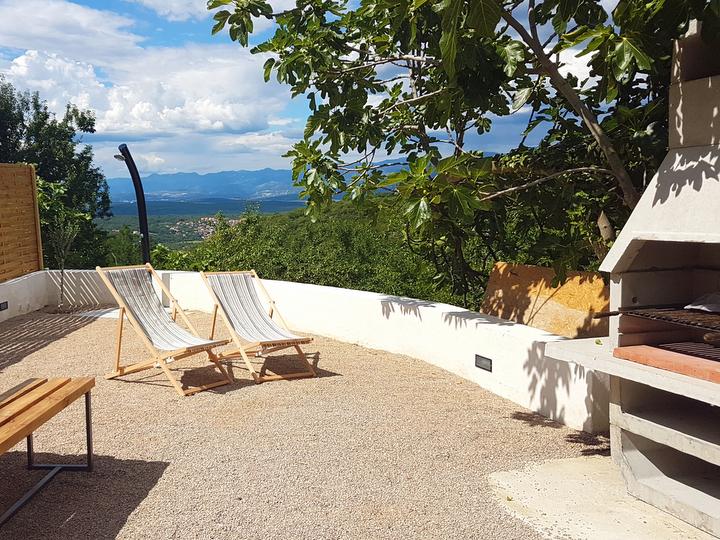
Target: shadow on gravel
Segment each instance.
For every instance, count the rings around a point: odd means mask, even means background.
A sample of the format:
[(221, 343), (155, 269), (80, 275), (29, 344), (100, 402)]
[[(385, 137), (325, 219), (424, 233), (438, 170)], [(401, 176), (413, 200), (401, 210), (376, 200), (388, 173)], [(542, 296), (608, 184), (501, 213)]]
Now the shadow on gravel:
[[(608, 434), (602, 434), (594, 435), (586, 432), (576, 431), (567, 435), (565, 439), (570, 443), (583, 446), (580, 452), (582, 456), (610, 456), (610, 443)], [(514, 420), (521, 421), (532, 427), (546, 427), (556, 429), (563, 427), (560, 423), (556, 422), (536, 413), (517, 411), (510, 416)]]
[[(130, 515), (147, 496), (151, 489), (158, 483), (169, 463), (157, 461), (127, 460), (95, 455), (93, 472), (61, 472), (8, 522), (0, 530), (0, 539), (10, 538), (67, 540), (86, 539), (108, 539), (117, 537)], [(0, 513), (5, 511), (44, 475), (47, 471), (29, 471), (25, 468), (26, 456), (25, 451), (9, 452), (0, 458)], [(44, 453), (36, 453), (37, 463), (77, 462), (80, 458)]]
[(9, 320), (0, 323), (0, 342), (3, 346), (3, 353), (0, 359), (0, 373), (17, 362), (77, 330), (92, 323), (95, 319), (83, 317), (78, 317), (71, 314), (49, 314), (40, 311), (14, 317)]
[[(262, 373), (270, 372), (279, 374), (296, 372), (303, 369), (304, 365), (296, 354), (277, 354), (264, 358), (251, 358), (257, 372)], [(219, 380), (219, 373), (213, 364), (200, 367), (171, 367), (171, 371), (183, 387), (197, 386)], [(234, 383), (206, 390), (207, 393), (226, 394), (255, 384), (242, 359), (233, 357), (232, 361), (223, 360), (223, 364), (233, 379)], [(159, 369), (152, 369), (145, 372), (130, 375), (131, 378), (118, 378), (113, 381), (132, 385), (136, 384), (154, 386), (174, 392), (172, 385)], [(318, 367), (319, 359), (319, 352), (307, 354), (308, 361), (312, 364), (319, 378), (341, 376), (341, 374)], [(302, 379), (289, 379), (289, 382), (304, 380)]]
[(554, 428), (556, 429), (562, 427), (562, 424), (535, 413), (528, 412), (516, 411), (510, 416), (514, 420), (521, 421), (532, 427), (537, 427), (537, 426)]
[(584, 456), (610, 456), (610, 443), (608, 434), (600, 435), (594, 435), (584, 432), (575, 432), (566, 436), (566, 441), (570, 442), (570, 443), (582, 445), (581, 454)]
[[(275, 354), (265, 357), (251, 357), (255, 370), (263, 375), (270, 374), (286, 374), (304, 370), (305, 366), (295, 352), (285, 354)], [(233, 384), (210, 389), (209, 392), (223, 394), (249, 386), (254, 386), (255, 382), (246, 367), (243, 360), (233, 358), (231, 362), (223, 362), (234, 380)], [(306, 353), (306, 357), (313, 367), (318, 378), (343, 376), (339, 373), (319, 368), (320, 352)], [(182, 378), (183, 384), (196, 384), (195, 381), (185, 380), (190, 372), (186, 372)], [(302, 382), (305, 378), (287, 379), (285, 382)]]

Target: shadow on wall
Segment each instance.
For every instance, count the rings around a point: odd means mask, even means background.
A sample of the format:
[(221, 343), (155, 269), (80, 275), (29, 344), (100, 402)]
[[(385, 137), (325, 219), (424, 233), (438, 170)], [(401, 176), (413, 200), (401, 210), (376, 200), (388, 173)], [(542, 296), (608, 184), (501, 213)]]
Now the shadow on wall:
[(655, 194), (653, 200), (653, 207), (667, 202), (671, 197), (679, 197), (685, 188), (700, 191), (705, 182), (720, 182), (720, 165), (717, 151), (709, 151), (695, 159), (691, 159), (681, 153), (675, 153), (671, 163), (665, 162), (658, 171)]
[[(672, 83), (670, 89), (669, 118), (669, 146), (671, 150), (660, 169), (652, 205), (656, 206), (678, 197), (687, 189), (699, 192), (705, 183), (711, 181), (717, 183), (720, 179), (720, 166), (717, 146), (720, 142), (720, 108), (717, 103), (720, 96), (720, 59), (717, 53), (719, 43), (703, 41), (698, 26), (691, 26), (688, 36), (675, 42), (672, 65)], [(705, 146), (716, 146), (716, 151), (706, 151)], [(684, 147), (685, 152), (676, 152)]]
[(2, 352), (0, 356), (0, 373), (12, 365), (20, 361), (27, 356), (42, 349), (57, 340), (93, 322), (91, 317), (82, 317), (66, 314), (51, 314), (40, 312), (34, 312), (30, 314), (21, 315), (0, 323), (0, 344), (2, 344)]
[[(115, 301), (95, 271), (86, 270), (74, 271), (65, 271), (64, 284), (64, 303), (69, 306), (82, 307), (115, 305)], [(49, 300), (52, 305), (57, 305), (59, 301), (61, 273), (54, 270), (48, 272), (50, 283), (50, 289)]]
[(453, 325), (457, 329), (467, 327), (470, 322), (474, 323), (476, 327), (482, 324), (491, 324), (497, 326), (515, 326), (517, 323), (499, 318), (497, 317), (467, 310), (459, 311), (448, 312), (443, 314), (443, 321), (449, 325)]
[[(422, 321), (422, 317), (421, 308), (428, 308), (438, 306), (434, 302), (408, 298), (395, 296), (388, 296), (381, 299), (381, 308), (383, 317), (388, 319), (396, 312), (402, 315), (408, 315), (413, 316)], [(517, 324), (511, 321), (501, 320), (494, 316), (468, 310), (461, 310), (443, 313), (443, 321), (457, 328), (467, 327), (470, 320), (477, 325), (482, 324), (491, 324), (501, 326), (512, 326)]]
[[(444, 321), (458, 328), (468, 326), (470, 321), (479, 324), (507, 325), (522, 324), (566, 337), (595, 337), (608, 335), (608, 318), (594, 319), (594, 314), (609, 309), (609, 290), (599, 273), (586, 272), (569, 272), (567, 282), (553, 287), (554, 269), (535, 266), (517, 265), (500, 262), (493, 267), (480, 313), (467, 310), (450, 311), (443, 314)], [(383, 318), (389, 319), (394, 312), (422, 319), (421, 309), (438, 306), (435, 302), (387, 295), (380, 300)]]
[(569, 392), (572, 375), (572, 371), (582, 370), (584, 375), (584, 368), (578, 365), (571, 369), (570, 364), (547, 359), (544, 354), (545, 344), (536, 342), (531, 347), (527, 358), (522, 367), (529, 377), (528, 391), (531, 402), (536, 404), (536, 409), (549, 418), (565, 424), (565, 408), (558, 405), (558, 392)]
[(397, 311), (403, 315), (412, 315), (422, 320), (420, 308), (425, 307), (434, 307), (436, 304), (430, 301), (421, 300), (395, 296), (388, 296), (381, 299), (381, 308), (383, 317), (389, 319), (391, 315)]
[[(0, 530), (3, 538), (29, 538), (61, 540), (74, 540), (84, 538), (116, 538), (130, 516), (161, 478), (169, 463), (157, 461), (123, 460), (108, 456), (95, 456), (94, 472), (63, 472), (8, 522)], [(0, 511), (4, 511), (47, 472), (26, 470), (26, 456), (24, 452), (10, 452), (0, 458)], [(38, 462), (55, 463), (68, 461), (67, 456), (36, 454)]]
[(559, 405), (558, 394), (564, 393), (568, 394), (574, 381), (584, 382), (585, 388), (585, 405), (589, 417), (585, 420), (583, 428), (589, 431), (607, 423), (608, 414), (607, 405), (609, 398), (609, 384), (605, 375), (588, 370), (582, 365), (554, 360), (546, 357), (544, 353), (545, 343), (535, 342), (530, 349), (523, 367), (529, 378), (528, 389), (529, 396), (538, 411), (549, 418), (561, 423), (565, 423), (565, 409)]

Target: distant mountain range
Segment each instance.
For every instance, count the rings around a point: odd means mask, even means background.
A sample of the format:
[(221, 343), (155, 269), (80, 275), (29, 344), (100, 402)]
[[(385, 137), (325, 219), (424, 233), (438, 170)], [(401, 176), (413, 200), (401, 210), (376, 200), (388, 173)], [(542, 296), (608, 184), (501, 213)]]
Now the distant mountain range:
[[(142, 178), (146, 199), (153, 200), (194, 201), (200, 199), (216, 198), (254, 200), (286, 198), (296, 200), (300, 189), (292, 186), (291, 170), (265, 168), (253, 171), (246, 170), (226, 171), (205, 174), (191, 173), (151, 174)], [(135, 201), (135, 192), (129, 176), (122, 178), (109, 178), (108, 182), (111, 201), (115, 203)]]
[[(187, 172), (164, 174), (152, 174), (142, 177), (143, 188), (147, 200), (162, 201), (196, 201), (202, 199), (239, 199), (247, 201), (268, 199), (297, 201), (300, 188), (292, 186), (292, 172), (288, 169), (274, 169), (267, 168), (259, 170), (244, 170), (226, 171), (203, 174)], [(128, 177), (112, 178), (108, 179), (110, 197), (113, 204), (131, 202), (135, 200), (135, 194), (132, 182)], [(390, 161), (382, 161), (377, 164), (388, 164), (385, 173), (401, 170), (402, 166)]]

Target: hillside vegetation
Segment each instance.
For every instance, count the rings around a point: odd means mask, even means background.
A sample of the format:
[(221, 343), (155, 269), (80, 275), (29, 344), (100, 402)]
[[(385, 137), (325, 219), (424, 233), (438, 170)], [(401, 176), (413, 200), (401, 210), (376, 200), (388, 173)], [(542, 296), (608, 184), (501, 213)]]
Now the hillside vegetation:
[(377, 205), (359, 207), (346, 203), (340, 203), (330, 206), (317, 221), (313, 222), (300, 210), (282, 214), (261, 214), (250, 208), (234, 226), (222, 217), (213, 235), (191, 249), (174, 250), (160, 244), (153, 251), (153, 264), (160, 269), (221, 271), (253, 268), (264, 278), (301, 282), (378, 292), (391, 295), (400, 295), (452, 303), (464, 303), (465, 299), (452, 295), (447, 287), (436, 288), (434, 267), (419, 255), (412, 252), (403, 237), (399, 216), (393, 211), (377, 212)]

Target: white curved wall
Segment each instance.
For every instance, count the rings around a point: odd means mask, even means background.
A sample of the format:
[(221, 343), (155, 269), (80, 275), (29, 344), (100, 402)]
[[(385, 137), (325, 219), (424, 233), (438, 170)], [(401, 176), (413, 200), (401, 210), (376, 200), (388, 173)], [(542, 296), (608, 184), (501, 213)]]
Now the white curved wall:
[[(545, 342), (565, 339), (547, 332), (450, 305), (360, 291), (280, 281), (264, 280), (265, 285), (283, 316), (294, 330), (320, 335), (364, 346), (412, 356), (452, 372), (520, 405), (574, 428), (591, 432), (606, 431), (608, 427), (608, 405), (607, 378), (575, 364), (544, 357)], [(163, 278), (182, 306), (187, 309), (211, 311), (212, 305), (198, 274), (190, 272), (163, 272)], [(475, 367), (475, 354), (493, 359), (493, 369), (491, 373)]]
[(0, 322), (19, 315), (41, 309), (49, 303), (47, 290), (48, 274), (44, 271), (38, 271), (13, 279), (0, 283), (0, 303), (7, 302), (8, 308), (0, 312)]
[[(607, 430), (608, 399), (606, 378), (578, 365), (544, 357), (545, 342), (564, 339), (547, 332), (450, 305), (367, 292), (279, 281), (264, 280), (265, 285), (289, 325), (297, 331), (320, 335), (364, 346), (412, 356), (452, 372), (522, 406), (574, 428), (592, 432)], [(9, 299), (10, 309), (0, 312), (0, 321), (18, 314), (58, 304), (58, 272), (37, 272), (28, 276), (0, 284), (0, 302)], [(72, 271), (66, 274), (66, 304), (78, 306), (108, 305), (114, 302), (94, 271)], [(184, 309), (211, 312), (212, 304), (198, 272), (159, 272)], [(475, 354), (492, 359), (494, 369), (490, 372), (475, 367)]]

